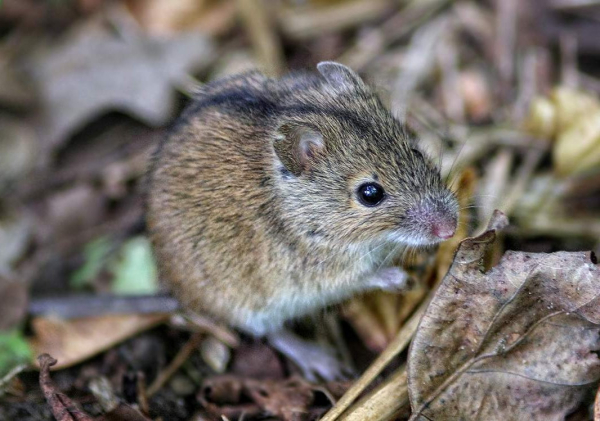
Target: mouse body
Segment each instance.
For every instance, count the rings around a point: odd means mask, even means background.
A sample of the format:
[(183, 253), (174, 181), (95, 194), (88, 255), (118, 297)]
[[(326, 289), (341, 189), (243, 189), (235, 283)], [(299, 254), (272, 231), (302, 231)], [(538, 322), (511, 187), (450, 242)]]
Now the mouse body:
[(388, 266), (392, 256), (407, 246), (432, 245), (455, 234), (458, 206), (455, 196), (443, 183), (437, 168), (359, 76), (346, 66), (332, 62), (319, 63), (317, 72), (292, 74), (276, 81), (256, 72), (231, 77), (205, 85), (156, 152), (150, 172), (147, 221), (161, 277), (183, 305), (197, 312), (208, 314), (252, 334), (263, 335), (281, 328), (284, 322), (368, 290), (401, 288), (407, 279), (401, 269)]

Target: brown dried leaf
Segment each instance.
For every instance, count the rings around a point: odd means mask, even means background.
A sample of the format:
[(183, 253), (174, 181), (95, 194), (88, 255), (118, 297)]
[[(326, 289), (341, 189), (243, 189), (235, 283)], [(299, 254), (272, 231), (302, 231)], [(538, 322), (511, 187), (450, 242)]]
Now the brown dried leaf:
[(93, 419), (82, 411), (65, 395), (60, 392), (52, 381), (49, 374), (50, 368), (56, 364), (57, 360), (46, 354), (38, 356), (38, 361), (40, 368), (40, 386), (48, 403), (50, 406), (53, 414), (57, 421), (93, 421)]
[(586, 393), (600, 378), (600, 362), (593, 352), (600, 346), (598, 335), (600, 328), (600, 269), (593, 254), (562, 252), (547, 254), (507, 252), (498, 265), (485, 274), (481, 269), (481, 263), (486, 251), (494, 241), (496, 225), (493, 220), (489, 230), (478, 237), (466, 239), (460, 244), (451, 267), (421, 321), (409, 353), (409, 390), (414, 420), (446, 419), (511, 420), (561, 420), (580, 403)]
[(312, 385), (297, 376), (284, 380), (258, 380), (227, 375), (207, 379), (203, 384), (201, 391), (198, 396), (199, 401), (206, 409), (217, 417), (223, 415), (232, 419), (238, 419), (243, 413), (247, 417), (252, 417), (259, 414), (275, 416), (287, 421), (305, 419), (309, 412), (309, 408), (313, 404), (315, 392), (323, 393), (322, 389)]
[(34, 354), (49, 353), (58, 357), (59, 361), (55, 368), (63, 368), (71, 366), (99, 353), (128, 338), (143, 331), (151, 328), (167, 320), (169, 316), (165, 314), (149, 314), (145, 315), (112, 315), (69, 320), (65, 320), (36, 317), (31, 323), (36, 336), (31, 341), (31, 345), (34, 350)]
[(52, 48), (40, 49), (39, 53), (32, 55), (27, 67), (39, 86), (42, 105), (39, 132), (43, 134), (46, 146), (51, 149), (57, 146), (76, 130), (86, 123), (104, 112), (114, 110), (127, 112), (154, 127), (166, 124), (174, 115), (176, 104), (175, 86), (188, 78), (188, 73), (198, 70), (211, 61), (214, 53), (212, 43), (205, 35), (197, 33), (187, 33), (172, 37), (153, 37), (145, 35), (132, 21), (126, 11), (116, 8), (109, 15), (111, 19), (107, 21), (96, 16), (70, 30), (61, 44), (52, 44)]

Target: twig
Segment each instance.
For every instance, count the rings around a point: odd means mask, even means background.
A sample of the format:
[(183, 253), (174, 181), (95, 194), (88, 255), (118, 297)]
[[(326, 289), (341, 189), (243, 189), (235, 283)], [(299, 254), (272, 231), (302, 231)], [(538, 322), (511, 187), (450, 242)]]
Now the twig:
[(277, 76), (282, 74), (285, 68), (283, 50), (278, 36), (263, 0), (238, 0), (237, 2), (241, 16), (248, 31), (255, 51), (260, 62), (265, 72), (272, 76)]
[(342, 62), (359, 71), (363, 70), (367, 66), (389, 46), (401, 38), (409, 34), (445, 7), (451, 0), (413, 0), (401, 11), (393, 16), (381, 25), (381, 40), (375, 45), (369, 44), (366, 49), (364, 44), (360, 43), (350, 48), (337, 59)]
[(349, 409), (338, 419), (341, 421), (363, 421), (367, 419), (370, 421), (386, 421), (409, 415), (409, 403), (406, 367), (404, 366), (395, 371), (390, 377)]
[(185, 313), (183, 318), (176, 316), (171, 319), (171, 324), (181, 327), (185, 325), (189, 328), (211, 334), (213, 336), (230, 347), (235, 348), (239, 346), (240, 342), (238, 335), (231, 330), (214, 322), (212, 319), (198, 314), (196, 313), (189, 312)]
[(38, 358), (40, 369), (39, 383), (47, 402), (51, 408), (53, 414), (58, 421), (93, 421), (91, 417), (79, 409), (77, 405), (69, 398), (65, 395), (59, 392), (56, 386), (53, 382), (49, 374), (50, 368), (56, 364), (57, 360), (53, 358), (48, 354), (41, 354)]
[(327, 7), (312, 7), (302, 11), (299, 6), (287, 9), (280, 10), (279, 17), (282, 31), (288, 36), (293, 39), (302, 40), (316, 36), (321, 36), (325, 33), (337, 32), (354, 26), (361, 25), (372, 20), (380, 17), (394, 8), (394, 2), (387, 0), (356, 0), (344, 2)]
[(103, 315), (128, 314), (172, 313), (180, 308), (179, 303), (175, 298), (165, 295), (120, 296), (108, 295), (77, 295), (60, 297), (33, 299), (29, 306), (29, 313), (33, 316), (56, 316), (62, 319), (70, 319)]
[(425, 301), (402, 328), (398, 333), (394, 339), (347, 392), (329, 412), (323, 417), (321, 421), (332, 421), (338, 419), (341, 414), (346, 410), (365, 389), (397, 355), (403, 351), (409, 343), (429, 302)]
[(481, 224), (479, 230), (483, 229), (489, 220), (492, 213), (503, 201), (514, 159), (514, 152), (507, 148), (499, 151), (498, 153), (488, 165), (485, 178), (481, 180), (480, 194), (478, 196), (478, 218)]
[(137, 371), (137, 399), (139, 406), (140, 410), (145, 416), (149, 416), (150, 412), (149, 411), (149, 404), (148, 399), (146, 379), (145, 375), (143, 371)]
[(447, 117), (454, 121), (463, 123), (465, 120), (465, 108), (463, 95), (457, 92), (458, 81), (459, 77), (458, 66), (458, 62), (459, 54), (456, 47), (456, 40), (454, 36), (454, 30), (450, 30), (448, 35), (443, 38), (437, 47), (436, 52), (436, 56), (441, 73), (441, 87), (445, 112)]
[(551, 5), (554, 9), (563, 10), (570, 10), (584, 8), (592, 7), (600, 5), (600, 0), (552, 0)]
[(578, 75), (579, 75), (577, 63), (578, 47), (577, 37), (575, 34), (568, 32), (564, 32), (560, 34), (560, 49), (561, 81), (562, 84), (575, 89), (578, 85)]
[(517, 203), (525, 192), (526, 188), (542, 158), (545, 154), (545, 151), (533, 149), (528, 151), (524, 161), (515, 177), (510, 185), (512, 186), (506, 195), (506, 197), (503, 203), (503, 210), (506, 215), (510, 215), (516, 206)]
[[(516, 32), (518, 21), (518, 12), (519, 0), (496, 0), (495, 4), (497, 9), (496, 36), (495, 55), (496, 63), (503, 88), (510, 86), (510, 81), (512, 81), (514, 72), (514, 56), (516, 41)], [(507, 92), (504, 88), (501, 92)]]
[(440, 17), (429, 23), (418, 30), (413, 37), (403, 62), (401, 70), (395, 83), (393, 89), (391, 104), (392, 113), (401, 121), (406, 121), (406, 114), (411, 95), (418, 86), (433, 70), (435, 48), (442, 36), (446, 36), (448, 31), (448, 20), (444, 17)]
[(19, 374), (25, 370), (29, 367), (27, 364), (21, 364), (19, 365), (18, 365), (12, 369), (4, 376), (0, 379), (0, 396), (2, 396), (5, 390), (11, 381)]
[(173, 376), (182, 365), (186, 362), (193, 352), (197, 350), (204, 335), (203, 333), (194, 333), (187, 343), (182, 347), (171, 362), (157, 377), (147, 389), (147, 396), (150, 397), (152, 396), (163, 387), (166, 382)]

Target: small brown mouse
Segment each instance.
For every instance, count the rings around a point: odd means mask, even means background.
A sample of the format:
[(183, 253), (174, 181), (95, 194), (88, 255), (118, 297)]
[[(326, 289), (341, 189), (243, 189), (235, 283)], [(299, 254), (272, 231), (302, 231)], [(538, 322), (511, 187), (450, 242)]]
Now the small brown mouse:
[(445, 186), (435, 165), (419, 149), (417, 144), (355, 72), (339, 63), (323, 62), (317, 66), (318, 74), (296, 73), (275, 81), (256, 72), (231, 77), (205, 85), (158, 149), (150, 173), (148, 224), (162, 278), (185, 306), (197, 312), (207, 313), (252, 334), (261, 335), (280, 329), (285, 322), (369, 289), (401, 289), (407, 278), (401, 269), (385, 265), (404, 247), (431, 245), (453, 236), (457, 222), (458, 205), (454, 194)]

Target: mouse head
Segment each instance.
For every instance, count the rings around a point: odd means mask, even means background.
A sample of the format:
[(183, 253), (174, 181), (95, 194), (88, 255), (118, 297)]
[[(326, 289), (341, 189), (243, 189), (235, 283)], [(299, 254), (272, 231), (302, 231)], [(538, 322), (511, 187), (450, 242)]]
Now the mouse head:
[(442, 182), (439, 171), (431, 161), (417, 146), (400, 123), (384, 108), (380, 101), (354, 71), (338, 63), (326, 62), (317, 65), (322, 78), (318, 84), (303, 90), (300, 105), (283, 110), (273, 141), (278, 194), (291, 220), (290, 225), (315, 239), (350, 245), (385, 240), (414, 245), (432, 244), (454, 236), (457, 222), (458, 206), (455, 196)]

